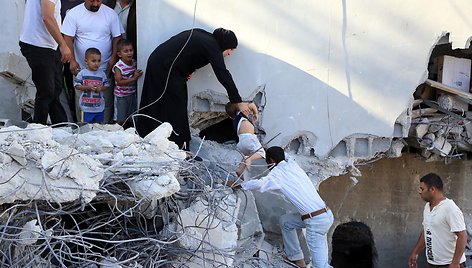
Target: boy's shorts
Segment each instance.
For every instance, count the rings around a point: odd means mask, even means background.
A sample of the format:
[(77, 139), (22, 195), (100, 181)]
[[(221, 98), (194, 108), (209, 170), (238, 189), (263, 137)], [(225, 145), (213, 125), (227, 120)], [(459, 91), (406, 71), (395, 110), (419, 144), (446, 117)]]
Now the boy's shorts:
[(128, 117), (137, 110), (137, 96), (136, 92), (134, 93), (129, 95), (123, 96), (114, 96), (114, 120), (117, 122), (123, 122), (128, 119), (128, 122), (132, 122), (132, 119)]
[(83, 122), (92, 123), (103, 123), (104, 121), (104, 113), (103, 111), (101, 112), (95, 112), (97, 113), (89, 112), (83, 112)]
[(255, 134), (244, 133), (239, 135), (239, 141), (237, 145), (237, 149), (245, 156), (249, 156), (253, 154), (253, 153), (257, 153), (263, 157), (264, 159), (265, 157), (265, 151), (260, 142)]

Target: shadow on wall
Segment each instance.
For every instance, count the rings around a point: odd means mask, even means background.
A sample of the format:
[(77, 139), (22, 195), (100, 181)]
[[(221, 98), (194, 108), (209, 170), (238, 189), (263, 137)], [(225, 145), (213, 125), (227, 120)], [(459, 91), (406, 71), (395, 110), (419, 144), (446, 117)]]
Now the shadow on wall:
[[(377, 114), (367, 110), (349, 96), (354, 94), (350, 92), (341, 93), (346, 89), (332, 87), (311, 73), (310, 69), (304, 70), (278, 58), (253, 50), (242, 41), (233, 55), (225, 60), (242, 96), (248, 96), (252, 90), (264, 84), (267, 99), (262, 126), (266, 133), (263, 143), (282, 133), (266, 146), (279, 145), (285, 147), (290, 146), (297, 154), (327, 157), (332, 149), (347, 136), (364, 133), (387, 137), (392, 135), (394, 125), (387, 121), (385, 115)], [(197, 17), (193, 25), (192, 16), (166, 1), (154, 4), (148, 3), (137, 7), (141, 15), (138, 27), (140, 42), (139, 52), (146, 54), (139, 55), (143, 68), (148, 54), (159, 44), (181, 31), (193, 26), (212, 31), (215, 27), (204, 22)], [(314, 58), (323, 66), (314, 66), (319, 69), (329, 68), (327, 54), (315, 52), (322, 51), (330, 44), (322, 38), (327, 35), (320, 28), (297, 27), (298, 31), (309, 30), (311, 36), (315, 36), (319, 38), (306, 39), (307, 34), (299, 35), (295, 33), (289, 35), (299, 39), (300, 43), (287, 40), (275, 40), (279, 42), (290, 43), (291, 48), (304, 44), (293, 57), (298, 58), (302, 56)], [(208, 89), (224, 91), (216, 79), (210, 65), (195, 72), (188, 84), (190, 97)], [(274, 25), (266, 25), (269, 29), (257, 36), (258, 42), (270, 45), (277, 30)], [(253, 35), (255, 32), (245, 32), (229, 25), (238, 36)], [(150, 26), (161, 29), (154, 35), (145, 34), (145, 30)], [(159, 7), (160, 13), (166, 15), (156, 20), (155, 9), (149, 7)], [(175, 16), (180, 19), (174, 24), (170, 23), (164, 24), (165, 20), (175, 21)], [(349, 82), (349, 91), (356, 90)], [(292, 15), (283, 19), (290, 20)]]
[[(261, 87), (261, 81), (264, 85), (263, 107), (259, 124), (266, 134), (263, 142), (266, 143), (273, 139), (267, 146), (278, 145), (284, 147), (288, 147), (291, 152), (301, 155), (309, 155), (326, 156), (341, 141), (346, 137), (351, 135), (361, 128), (365, 129), (365, 133), (375, 133), (376, 129), (394, 129), (377, 115), (370, 113), (363, 107), (324, 82), (303, 70), (279, 59), (266, 54), (256, 52), (244, 45), (240, 45), (237, 52), (226, 60), (228, 68), (233, 75), (235, 82), (244, 80), (244, 83), (252, 83), (251, 90)], [(216, 80), (209, 65), (196, 72), (189, 84), (189, 93), (194, 99), (197, 94), (200, 102), (205, 102), (202, 91), (212, 91), (221, 87)], [(199, 113), (222, 112), (211, 108), (226, 104), (222, 103), (215, 104), (215, 98), (207, 97), (211, 105), (202, 105), (198, 107), (191, 107), (194, 113), (196, 109)], [(251, 62), (252, 70), (242, 70), (240, 62)], [(250, 99), (247, 92), (240, 87), (240, 93), (244, 99)], [(254, 74), (254, 68), (258, 71)]]
[(335, 268), (372, 268), (376, 267), (377, 257), (377, 253), (373, 235), (369, 226), (362, 222), (353, 221), (352, 221), (338, 225), (334, 230), (332, 238), (332, 248), (331, 265)]

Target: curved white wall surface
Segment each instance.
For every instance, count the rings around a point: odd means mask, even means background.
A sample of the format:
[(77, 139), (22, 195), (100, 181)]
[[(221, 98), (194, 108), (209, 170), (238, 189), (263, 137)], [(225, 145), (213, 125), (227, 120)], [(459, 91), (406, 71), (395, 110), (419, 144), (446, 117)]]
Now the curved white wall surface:
[[(139, 66), (144, 70), (148, 56), (156, 46), (178, 32), (193, 27), (200, 27), (210, 31), (218, 27), (230, 28), (237, 34), (240, 45), (233, 55), (225, 60), (243, 98), (247, 97), (259, 86), (264, 85), (267, 99), (263, 117), (263, 128), (267, 131), (266, 141), (282, 132), (270, 145), (285, 144), (302, 132), (314, 137), (310, 141), (317, 155), (324, 156), (342, 139), (353, 134), (368, 134), (383, 137), (392, 137), (395, 120), (407, 108), (414, 90), (425, 78), (430, 51), (442, 35), (449, 32), (453, 47), (468, 48), (468, 40), (472, 33), (472, 18), (465, 12), (472, 9), (471, 1), (391, 0), (378, 1), (260, 0), (197, 0), (158, 0), (148, 1), (138, 0), (138, 22)], [(207, 67), (197, 71), (189, 84), (190, 96), (207, 89), (226, 92), (216, 80), (211, 68)], [(194, 7), (196, 12), (193, 25)]]

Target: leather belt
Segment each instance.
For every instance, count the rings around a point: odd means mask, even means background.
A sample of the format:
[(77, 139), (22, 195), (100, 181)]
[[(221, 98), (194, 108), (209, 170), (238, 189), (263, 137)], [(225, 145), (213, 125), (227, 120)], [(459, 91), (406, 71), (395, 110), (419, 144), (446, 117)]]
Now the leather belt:
[(301, 219), (304, 220), (317, 216), (323, 213), (326, 213), (329, 209), (330, 208), (327, 207), (323, 208), (301, 216)]

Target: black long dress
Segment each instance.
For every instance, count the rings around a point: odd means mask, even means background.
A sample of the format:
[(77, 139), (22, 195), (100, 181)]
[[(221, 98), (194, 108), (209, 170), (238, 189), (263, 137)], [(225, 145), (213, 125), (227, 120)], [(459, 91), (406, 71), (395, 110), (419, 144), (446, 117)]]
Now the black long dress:
[[(197, 69), (210, 63), (217, 78), (227, 91), (231, 103), (241, 102), (241, 98), (230, 73), (225, 65), (221, 49), (212, 34), (202, 29), (194, 29), (192, 34), (190, 30), (179, 33), (157, 47), (151, 54), (148, 60), (141, 98), (140, 107), (146, 107), (138, 112), (148, 115), (162, 122), (169, 122), (178, 136), (172, 133), (170, 140), (174, 141), (180, 148), (191, 140), (187, 110), (188, 95), (187, 88), (187, 77)], [(143, 137), (158, 127), (160, 123), (141, 115), (137, 120), (136, 127), (139, 135)], [(184, 46), (186, 46), (176, 60), (177, 55)], [(169, 70), (174, 60), (175, 62), (169, 74)], [(166, 82), (168, 74), (169, 78), (166, 89)]]

